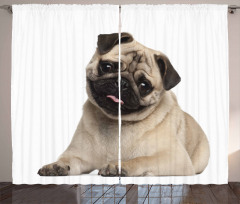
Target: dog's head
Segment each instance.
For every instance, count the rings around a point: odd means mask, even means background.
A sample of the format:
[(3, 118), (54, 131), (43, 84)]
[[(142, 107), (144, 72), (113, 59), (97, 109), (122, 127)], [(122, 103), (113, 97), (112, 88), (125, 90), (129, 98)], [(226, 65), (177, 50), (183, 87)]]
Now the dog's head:
[[(118, 33), (114, 33), (112, 34), (102, 34), (98, 36), (98, 46), (96, 51), (87, 67), (87, 91), (90, 101), (97, 106), (109, 117), (114, 119), (118, 119), (118, 108), (119, 102), (121, 103), (121, 109), (122, 119), (128, 121), (133, 121), (142, 120), (154, 111), (154, 109), (159, 103), (165, 91), (169, 90), (175, 86), (180, 82), (180, 77), (171, 64), (168, 58), (162, 53), (146, 47), (135, 41), (129, 33), (121, 33), (121, 67), (118, 62), (119, 44), (119, 40)], [(118, 81), (118, 69), (121, 68), (121, 102), (119, 99), (118, 90), (119, 92)]]

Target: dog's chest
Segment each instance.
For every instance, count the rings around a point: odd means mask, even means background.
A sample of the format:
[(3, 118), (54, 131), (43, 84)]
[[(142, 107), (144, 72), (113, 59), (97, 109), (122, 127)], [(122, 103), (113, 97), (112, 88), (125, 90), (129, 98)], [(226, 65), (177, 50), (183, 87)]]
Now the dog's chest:
[(146, 151), (148, 148), (147, 146), (145, 147), (141, 145), (139, 145), (144, 143), (143, 139), (144, 140), (143, 136), (148, 129), (149, 128), (146, 128), (139, 123), (138, 125), (134, 124), (122, 125), (121, 132), (121, 155), (123, 160), (127, 160), (130, 159), (144, 155), (146, 155)]
[[(121, 156), (123, 160), (129, 159), (148, 154), (149, 151), (147, 145), (145, 148), (142, 144), (144, 144), (143, 140), (141, 138), (145, 131), (144, 129), (140, 128), (140, 129), (129, 126), (127, 128), (123, 125), (121, 128)], [(108, 121), (108, 122), (102, 120), (98, 127), (99, 127), (99, 131), (100, 135), (98, 144), (99, 148), (102, 148), (102, 150), (107, 158), (107, 160), (111, 161), (116, 160), (118, 159), (119, 145), (119, 132), (118, 123), (112, 123)], [(139, 145), (141, 142), (141, 146), (139, 146)]]
[(100, 133), (98, 140), (99, 140), (98, 143), (99, 148), (103, 148), (101, 152), (105, 152), (105, 154), (109, 156), (106, 156), (111, 160), (117, 159), (118, 151), (119, 138), (118, 125), (115, 121), (113, 122), (106, 121), (102, 120), (99, 124), (98, 129), (99, 127), (99, 135)]

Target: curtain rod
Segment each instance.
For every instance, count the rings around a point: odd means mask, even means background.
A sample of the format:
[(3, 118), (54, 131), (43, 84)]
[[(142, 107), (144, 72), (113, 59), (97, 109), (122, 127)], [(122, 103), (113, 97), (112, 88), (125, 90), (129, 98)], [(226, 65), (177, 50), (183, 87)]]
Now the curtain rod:
[[(240, 6), (233, 5), (229, 5), (228, 7), (228, 11), (230, 14), (234, 14), (236, 11), (236, 9), (240, 9)], [(1, 7), (0, 5), (0, 9), (3, 9), (8, 11), (8, 13), (12, 14), (12, 5), (2, 5)]]

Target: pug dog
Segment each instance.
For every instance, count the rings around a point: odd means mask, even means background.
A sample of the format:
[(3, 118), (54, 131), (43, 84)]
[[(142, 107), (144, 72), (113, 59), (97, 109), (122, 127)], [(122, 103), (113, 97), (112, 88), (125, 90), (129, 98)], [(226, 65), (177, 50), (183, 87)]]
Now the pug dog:
[[(86, 69), (88, 99), (85, 104), (83, 110), (83, 114), (70, 144), (56, 162), (43, 166), (37, 173), (42, 176), (56, 176), (77, 175), (91, 172), (97, 168), (100, 176), (146, 176), (183, 176), (199, 174), (205, 169), (208, 163), (210, 153), (208, 140), (198, 123), (188, 114), (179, 107), (176, 97), (170, 89), (176, 86), (180, 81), (180, 76), (174, 68), (167, 57), (162, 53), (146, 47), (133, 39), (132, 35), (128, 33), (121, 33), (121, 44), (119, 45), (119, 41), (118, 33), (111, 34), (102, 34), (98, 36), (97, 49)], [(120, 102), (121, 104), (121, 117), (122, 121), (121, 130), (121, 168), (119, 172), (118, 167), (118, 108)], [(121, 96), (119, 100), (118, 73), (119, 68), (121, 73), (120, 88)], [(118, 60), (119, 56), (119, 47), (121, 45), (121, 58), (120, 67)]]

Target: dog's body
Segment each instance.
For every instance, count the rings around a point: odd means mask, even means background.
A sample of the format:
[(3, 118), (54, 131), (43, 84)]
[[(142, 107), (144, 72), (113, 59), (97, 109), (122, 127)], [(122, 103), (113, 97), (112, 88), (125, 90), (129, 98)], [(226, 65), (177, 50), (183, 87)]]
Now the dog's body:
[[(124, 176), (141, 176), (192, 175), (200, 173), (204, 170), (207, 165), (209, 157), (209, 148), (208, 141), (202, 129), (192, 117), (180, 109), (175, 96), (172, 91), (169, 90), (179, 82), (180, 78), (171, 65), (167, 58), (161, 53), (147, 48), (133, 40), (129, 34), (127, 34), (128, 40), (122, 45), (122, 60), (121, 73), (124, 84), (120, 86), (126, 89), (127, 93), (121, 93), (123, 108), (121, 133), (121, 174)], [(103, 61), (117, 62), (118, 58), (118, 45), (112, 39), (113, 43), (109, 46), (102, 48), (100, 41), (97, 51), (90, 62), (87, 68), (88, 85), (87, 90), (89, 98), (84, 106), (84, 112), (70, 145), (67, 149), (59, 158), (57, 162), (42, 167), (39, 171), (39, 175), (75, 175), (84, 173), (88, 173), (95, 169), (99, 169), (99, 174), (103, 176), (114, 176), (118, 175), (118, 111), (115, 107), (120, 102), (116, 95), (108, 95), (101, 90), (105, 83), (108, 83), (104, 91), (108, 92), (112, 92), (112, 88), (107, 90), (112, 83), (112, 78), (116, 79), (117, 72), (108, 70), (106, 65), (102, 65), (105, 73), (99, 75), (99, 64)], [(144, 84), (137, 82), (144, 75)], [(139, 86), (139, 90), (135, 89)]]

